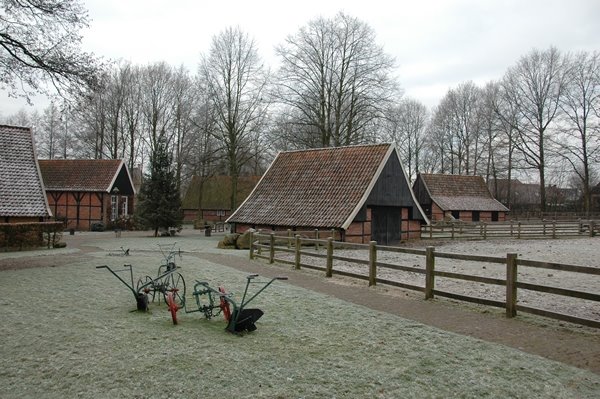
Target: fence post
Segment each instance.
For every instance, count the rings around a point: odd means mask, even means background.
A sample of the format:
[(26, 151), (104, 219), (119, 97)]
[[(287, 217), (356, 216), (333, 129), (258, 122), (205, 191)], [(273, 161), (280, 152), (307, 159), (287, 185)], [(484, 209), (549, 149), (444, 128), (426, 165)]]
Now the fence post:
[(544, 238), (546, 234), (546, 220), (544, 219), (542, 219), (543, 233)]
[(454, 223), (451, 223), (451, 238), (454, 239), (455, 237), (455, 227)]
[(430, 220), (429, 229), (429, 238), (431, 239), (433, 235), (433, 224)]
[(291, 248), (292, 242), (292, 230), (290, 229), (287, 230), (288, 240), (287, 245), (288, 249)]
[(483, 224), (484, 232), (483, 237), (485, 241), (487, 238), (487, 223), (485, 223)]
[(508, 253), (507, 256), (506, 267), (507, 265), (506, 282), (506, 316), (509, 318), (515, 317), (517, 313), (516, 311), (517, 295), (517, 253)]
[(429, 245), (426, 249), (426, 264), (425, 287), (425, 299), (432, 299), (434, 296), (433, 289), (434, 291), (434, 276), (435, 262), (434, 247)]
[(335, 242), (335, 230), (333, 227), (331, 231), (331, 236)]
[[(317, 229), (315, 229), (315, 240), (319, 240), (319, 230)], [(315, 251), (319, 251), (319, 245), (318, 241), (315, 241)]]
[(513, 235), (513, 222), (511, 219), (510, 224), (510, 237), (514, 236)]
[(275, 237), (274, 233), (270, 233), (270, 237), (269, 250), (270, 250), (269, 255), (269, 263), (274, 263), (275, 247)]
[(556, 220), (553, 220), (552, 227), (552, 238), (555, 239), (556, 237)]
[(517, 228), (518, 229), (517, 234), (517, 238), (520, 239), (521, 237), (521, 223), (519, 220)]
[(330, 237), (327, 240), (327, 250), (326, 271), (326, 277), (332, 277), (333, 257), (333, 239), (334, 238)]
[(252, 260), (254, 259), (254, 234), (251, 230), (249, 240), (249, 259)]
[(300, 252), (301, 248), (301, 244), (300, 235), (296, 234), (298, 235), (295, 235), (295, 269), (300, 269), (301, 254)]
[(369, 246), (369, 286), (375, 286), (376, 284), (376, 270), (377, 256), (376, 241), (370, 241)]
[(589, 237), (593, 237), (594, 235), (594, 220), (590, 220), (589, 223)]
[(258, 248), (257, 253), (258, 255), (262, 255), (262, 244), (260, 234), (262, 233), (260, 229), (257, 231), (258, 239)]

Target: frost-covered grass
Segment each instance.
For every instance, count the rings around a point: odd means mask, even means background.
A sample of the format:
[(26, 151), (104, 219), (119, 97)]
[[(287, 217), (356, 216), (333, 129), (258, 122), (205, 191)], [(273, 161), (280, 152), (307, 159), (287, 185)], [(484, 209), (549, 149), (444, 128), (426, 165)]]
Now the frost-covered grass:
[[(87, 259), (55, 268), (33, 268), (0, 272), (0, 334), (2, 341), (0, 348), (0, 398), (44, 397), (177, 398), (217, 397), (228, 398), (393, 398), (412, 397), (509, 398), (597, 398), (600, 392), (600, 376), (592, 373), (501, 346), (446, 332), (277, 281), (256, 299), (255, 305), (265, 312), (255, 332), (238, 337), (225, 332), (225, 323), (220, 316), (208, 322), (197, 313), (180, 314), (180, 325), (174, 326), (164, 305), (151, 304), (149, 313), (132, 312), (135, 307), (133, 296), (113, 275), (94, 267), (105, 263), (117, 268), (125, 262), (133, 264), (135, 277), (155, 274), (161, 259), (154, 239), (128, 238), (120, 241), (108, 240), (94, 244), (108, 251), (124, 242), (133, 248), (130, 257), (107, 256), (105, 252), (91, 253)], [(181, 264), (189, 289), (195, 279), (206, 280), (241, 295), (246, 274), (184, 254)], [(187, 252), (206, 250), (190, 241), (183, 240)]]

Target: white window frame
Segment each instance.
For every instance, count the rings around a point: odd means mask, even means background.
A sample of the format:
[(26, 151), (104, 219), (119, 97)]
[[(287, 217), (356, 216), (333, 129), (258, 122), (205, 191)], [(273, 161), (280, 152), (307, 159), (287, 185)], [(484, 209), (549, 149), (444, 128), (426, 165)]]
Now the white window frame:
[(123, 216), (127, 216), (128, 214), (128, 198), (127, 196), (123, 196), (122, 198), (121, 196), (121, 215)]
[(118, 205), (118, 196), (116, 195), (111, 195), (111, 221), (113, 221), (117, 220), (118, 216), (118, 210), (119, 212)]

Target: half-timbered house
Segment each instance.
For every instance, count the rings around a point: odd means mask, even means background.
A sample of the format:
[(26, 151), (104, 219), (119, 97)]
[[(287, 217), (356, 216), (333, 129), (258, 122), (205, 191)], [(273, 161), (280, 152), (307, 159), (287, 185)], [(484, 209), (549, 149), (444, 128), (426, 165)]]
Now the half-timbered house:
[(68, 229), (89, 230), (95, 222), (100, 222), (107, 226), (114, 224), (123, 218), (133, 214), (135, 191), (131, 176), (123, 160), (97, 160), (84, 159), (80, 160), (39, 160), (39, 164), (47, 194), (48, 203), (56, 218), (64, 221)]

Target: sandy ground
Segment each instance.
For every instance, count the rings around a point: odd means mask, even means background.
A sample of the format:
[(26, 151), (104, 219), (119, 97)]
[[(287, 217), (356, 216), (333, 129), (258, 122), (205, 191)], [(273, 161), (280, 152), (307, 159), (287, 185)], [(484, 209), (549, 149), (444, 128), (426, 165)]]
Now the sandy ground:
[[(491, 256), (505, 259), (508, 253), (516, 253), (520, 259), (576, 265), (600, 268), (600, 238), (579, 238), (562, 240), (501, 240), (479, 241), (445, 241), (410, 243), (411, 248), (423, 249), (427, 246), (434, 246), (436, 252)], [(598, 302), (519, 289), (517, 302), (523, 305), (600, 321), (600, 306)], [(594, 275), (518, 266), (518, 281), (540, 285), (564, 288), (591, 293), (600, 293), (600, 276)], [(500, 301), (505, 301), (506, 295), (505, 286), (495, 285), (438, 277), (435, 281), (435, 289), (463, 295)], [(476, 262), (447, 259), (438, 257), (435, 264), (436, 270), (501, 279), (506, 279), (506, 264)], [(425, 269), (425, 256), (378, 251), (377, 258), (380, 262)], [(425, 278), (424, 274), (393, 270), (381, 267), (377, 272), (377, 277), (423, 287)], [(334, 261), (333, 270), (347, 271), (367, 275), (369, 267), (341, 261)], [(365, 250), (336, 250), (334, 255), (367, 260), (368, 254)], [(304, 256), (301, 262), (325, 267), (325, 260)], [(293, 255), (280, 253), (276, 256), (293, 261)], [(312, 251), (308, 247), (303, 251)], [(319, 253), (324, 254), (322, 248)]]

